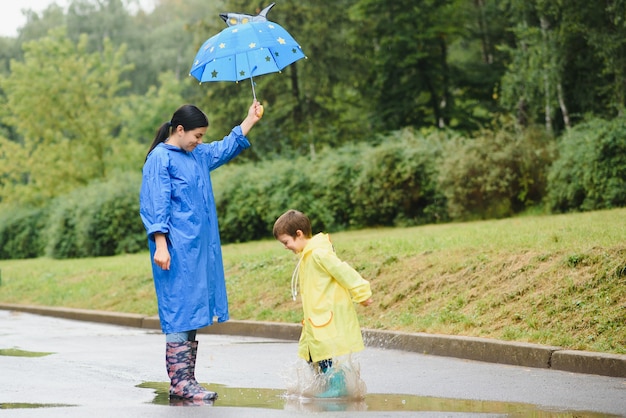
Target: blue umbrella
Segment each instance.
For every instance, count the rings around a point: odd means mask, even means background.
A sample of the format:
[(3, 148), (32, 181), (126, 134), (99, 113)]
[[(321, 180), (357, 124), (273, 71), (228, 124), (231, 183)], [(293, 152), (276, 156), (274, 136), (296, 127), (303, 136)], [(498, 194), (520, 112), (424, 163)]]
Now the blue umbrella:
[(255, 101), (256, 99), (252, 77), (275, 72), (280, 72), (283, 68), (305, 56), (300, 46), (286, 30), (276, 23), (265, 20), (237, 24), (226, 28), (206, 41), (197, 52), (190, 74), (202, 83), (214, 81), (238, 81), (250, 78)]

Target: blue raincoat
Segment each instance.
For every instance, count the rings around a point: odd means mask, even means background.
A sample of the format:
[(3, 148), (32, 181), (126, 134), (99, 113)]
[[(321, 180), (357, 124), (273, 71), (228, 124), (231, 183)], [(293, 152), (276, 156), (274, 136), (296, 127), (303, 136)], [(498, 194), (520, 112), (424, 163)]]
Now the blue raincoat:
[[(210, 176), (210, 172), (229, 161), (251, 145), (237, 125), (223, 140), (197, 146), (191, 153), (166, 143), (159, 144), (149, 155), (143, 167), (143, 177), (140, 195), (140, 214), (147, 232), (161, 327), (164, 333), (175, 333), (198, 329), (213, 324), (214, 317), (221, 323), (229, 319), (228, 306), (217, 217)], [(157, 232), (165, 234), (171, 258), (170, 270), (163, 270), (154, 263), (155, 243), (154, 236)]]

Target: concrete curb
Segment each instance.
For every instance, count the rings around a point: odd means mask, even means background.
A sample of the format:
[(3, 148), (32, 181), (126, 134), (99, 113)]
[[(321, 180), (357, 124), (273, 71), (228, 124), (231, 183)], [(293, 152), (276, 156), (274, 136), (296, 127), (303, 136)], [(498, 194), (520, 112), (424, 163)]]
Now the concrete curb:
[[(561, 347), (503, 341), (484, 338), (416, 333), (411, 333), (364, 329), (363, 335), (366, 346), (398, 350), (487, 362), (537, 368), (544, 368), (577, 373), (592, 374), (613, 377), (626, 377), (626, 355), (567, 350)], [(160, 330), (159, 318), (155, 316), (150, 317), (137, 314), (119, 313), (104, 311), (0, 303), (0, 309), (77, 320), (149, 329)], [(272, 322), (230, 320), (224, 323), (217, 323), (212, 326), (201, 329), (199, 333), (249, 336), (298, 341), (302, 325)]]
[[(376, 346), (433, 355), (460, 358), (488, 362), (538, 368), (551, 368), (551, 355), (562, 348), (533, 344), (502, 341), (484, 338), (416, 333), (364, 330), (364, 338), (368, 346)], [(626, 366), (626, 355), (624, 361)]]

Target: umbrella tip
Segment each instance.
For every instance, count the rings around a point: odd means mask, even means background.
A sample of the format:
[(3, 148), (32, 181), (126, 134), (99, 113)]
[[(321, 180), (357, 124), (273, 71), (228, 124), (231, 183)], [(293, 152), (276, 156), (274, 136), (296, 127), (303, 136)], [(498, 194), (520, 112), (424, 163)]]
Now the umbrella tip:
[(219, 13), (220, 18), (229, 26), (233, 26), (239, 24), (243, 24), (251, 22), (263, 22), (267, 21), (267, 14), (270, 10), (276, 3), (272, 3), (266, 7), (262, 10), (256, 15), (252, 15), (241, 13), (235, 13), (231, 12), (225, 13)]

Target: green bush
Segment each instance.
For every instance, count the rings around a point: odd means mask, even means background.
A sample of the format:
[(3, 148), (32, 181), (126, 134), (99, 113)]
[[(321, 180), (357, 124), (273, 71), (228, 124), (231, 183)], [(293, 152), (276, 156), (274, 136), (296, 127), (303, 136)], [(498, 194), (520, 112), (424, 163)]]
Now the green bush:
[(14, 207), (12, 208), (4, 208), (0, 221), (0, 259), (16, 259), (35, 258), (43, 255), (45, 246), (41, 232), (45, 225), (47, 218), (47, 214), (45, 209), (37, 208)]
[(437, 183), (438, 177), (438, 163), (442, 155), (442, 146), (448, 140), (445, 135), (433, 134), (427, 137), (416, 134), (408, 129), (389, 135), (381, 145), (363, 150), (359, 165), (359, 174), (355, 179), (353, 187), (354, 210), (352, 214), (351, 224), (356, 227), (408, 225), (430, 223), (447, 220), (444, 197), (439, 192)]
[(231, 164), (220, 168), (212, 174), (212, 180), (221, 238), (222, 242), (243, 242), (267, 236), (267, 224), (263, 216), (267, 210), (269, 197), (265, 190), (271, 180), (271, 167), (261, 164), (248, 163), (239, 165)]
[(274, 221), (285, 211), (292, 208), (305, 212), (311, 220), (313, 231), (333, 231), (382, 225), (399, 225), (425, 223), (446, 220), (445, 200), (437, 189), (437, 159), (441, 152), (443, 139), (436, 135), (426, 138), (407, 130), (399, 133), (387, 142), (374, 148), (364, 145), (351, 145), (336, 149), (322, 149), (315, 158), (305, 157), (282, 159), (252, 164), (224, 166), (212, 174), (222, 242), (239, 242), (270, 237)]
[(364, 145), (349, 145), (336, 149), (326, 149), (319, 153), (315, 161), (312, 161), (309, 171), (311, 175), (311, 188), (308, 192), (314, 198), (311, 202), (308, 212), (311, 216), (314, 231), (338, 231), (347, 229), (351, 227), (355, 208), (354, 193), (354, 184), (361, 170), (361, 162), (364, 152), (368, 147)]
[(139, 198), (140, 176), (126, 174), (115, 177), (104, 182), (96, 182), (55, 199), (50, 206), (50, 215), (46, 230), (46, 255), (55, 258), (71, 258), (114, 255), (129, 252), (136, 252), (147, 247), (145, 232), (139, 216)]
[(319, 219), (327, 219), (314, 209), (322, 207), (315, 199), (315, 188), (310, 169), (314, 165), (307, 158), (302, 157), (292, 160), (275, 160), (267, 162), (238, 165), (229, 165), (213, 172), (214, 192), (222, 242), (241, 242), (271, 237), (274, 220), (288, 209), (295, 208), (306, 212), (311, 218), (314, 228), (324, 228)]
[(120, 178), (102, 185), (102, 193), (99, 206), (92, 218), (87, 220), (85, 227), (86, 233), (81, 235), (82, 245), (87, 248), (90, 256), (105, 255), (113, 255), (125, 253), (134, 253), (147, 248), (147, 242), (146, 233), (139, 214), (139, 199), (140, 179), (137, 175), (130, 178)]
[(57, 197), (51, 205), (49, 221), (44, 232), (46, 245), (45, 254), (50, 257), (55, 258), (69, 258), (78, 257), (77, 245), (75, 236), (76, 230), (74, 223), (76, 217), (75, 210), (76, 204), (62, 197)]
[(563, 136), (558, 143), (559, 157), (550, 170), (548, 179), (549, 185), (546, 202), (551, 211), (559, 213), (571, 211), (586, 211), (622, 207), (626, 205), (626, 116), (609, 121), (594, 119), (577, 126)]
[(552, 140), (540, 132), (532, 129), (517, 132), (513, 127), (505, 127), (495, 132), (485, 131), (475, 138), (460, 138), (449, 143), (442, 167), (439, 187), (447, 198), (449, 215), (456, 220), (486, 219), (507, 217), (523, 212), (528, 208), (540, 204), (545, 194), (547, 185), (547, 171), (554, 158), (554, 148)]

